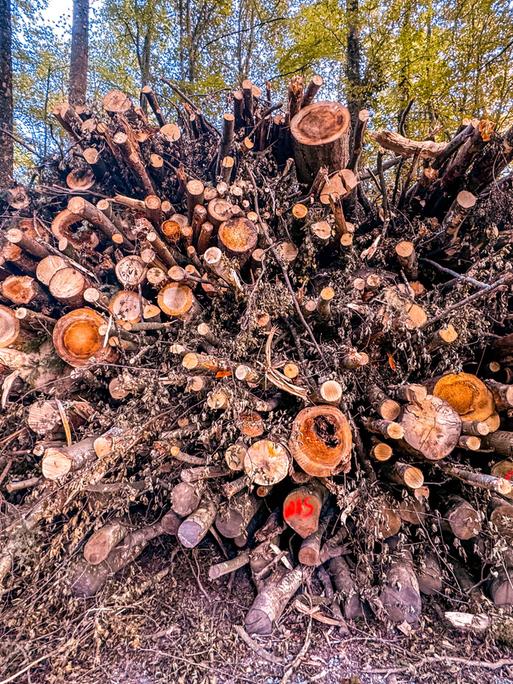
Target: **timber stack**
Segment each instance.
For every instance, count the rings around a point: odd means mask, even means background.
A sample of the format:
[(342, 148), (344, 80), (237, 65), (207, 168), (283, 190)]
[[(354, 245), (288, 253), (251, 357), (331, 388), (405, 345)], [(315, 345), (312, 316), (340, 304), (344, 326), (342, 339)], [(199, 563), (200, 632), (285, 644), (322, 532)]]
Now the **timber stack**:
[[(347, 633), (353, 620), (368, 617), (416, 625), (426, 602), (440, 601), (448, 611), (470, 598), (481, 608), (512, 605), (513, 471), (513, 334), (511, 330), (511, 226), (498, 204), (513, 183), (503, 172), (513, 157), (513, 127), (500, 134), (488, 120), (467, 120), (447, 142), (415, 141), (392, 131), (368, 132), (369, 112), (361, 111), (354, 122), (343, 104), (317, 99), (323, 80), (316, 75), (308, 84), (296, 76), (288, 88), (288, 104), (274, 103), (269, 84), (263, 90), (247, 80), (230, 97), (229, 109), (217, 126), (185, 95), (173, 122), (151, 86), (141, 90), (142, 108), (116, 89), (105, 96), (101, 115), (63, 103), (52, 112), (72, 143), (64, 156), (42, 167), (38, 185), (5, 189), (0, 261), (0, 365), (2, 384), (1, 491), (0, 581), (15, 613), (33, 579), (50, 578), (57, 590), (84, 599), (108, 590), (109, 582), (157, 538), (169, 536), (187, 553), (208, 538), (215, 538), (226, 557), (204, 569), (213, 583), (243, 568), (252, 575), (257, 594), (244, 622), (249, 633), (268, 634), (290, 605)], [(311, 612), (300, 593), (317, 594)]]

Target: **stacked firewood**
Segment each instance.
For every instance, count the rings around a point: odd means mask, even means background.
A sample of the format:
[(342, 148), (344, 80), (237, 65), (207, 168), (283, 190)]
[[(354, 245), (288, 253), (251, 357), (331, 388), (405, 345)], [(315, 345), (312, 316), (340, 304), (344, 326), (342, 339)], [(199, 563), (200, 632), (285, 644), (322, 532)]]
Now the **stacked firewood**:
[[(513, 412), (513, 334), (508, 334), (508, 301), (513, 275), (507, 263), (511, 241), (507, 225), (494, 222), (494, 192), (508, 190), (501, 175), (513, 157), (513, 128), (500, 135), (488, 120), (467, 120), (448, 142), (414, 141), (388, 130), (367, 135), (368, 111), (352, 121), (347, 108), (336, 102), (315, 101), (323, 79), (304, 84), (298, 76), (289, 86), (287, 106), (272, 103), (272, 93), (246, 81), (231, 96), (231, 108), (218, 127), (184, 94), (176, 123), (169, 120), (152, 88), (143, 88), (140, 107), (118, 90), (104, 96), (102, 115), (64, 103), (53, 112), (73, 144), (61, 158), (49, 160), (36, 187), (6, 190), (1, 251), (0, 353), (3, 419), (0, 481), (6, 505), (1, 513), (0, 579), (14, 600), (37, 577), (51, 576), (76, 597), (92, 597), (156, 537), (172, 534), (184, 549), (195, 548), (211, 533), (226, 556), (207, 570), (212, 582), (247, 565), (258, 593), (246, 617), (246, 631), (267, 635), (300, 588), (311, 596), (297, 598), (294, 606), (320, 620), (347, 630), (346, 621), (373, 614), (400, 624), (419, 622), (424, 594), (445, 601), (478, 593), (480, 605), (490, 598), (499, 607), (513, 604), (511, 540), (512, 536)], [(31, 539), (41, 545), (37, 560), (25, 554)]]

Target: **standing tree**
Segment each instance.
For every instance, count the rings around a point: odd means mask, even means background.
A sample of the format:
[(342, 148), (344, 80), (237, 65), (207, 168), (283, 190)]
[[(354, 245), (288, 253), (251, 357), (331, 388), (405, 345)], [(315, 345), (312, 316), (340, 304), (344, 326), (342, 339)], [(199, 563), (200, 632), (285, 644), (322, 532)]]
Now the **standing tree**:
[(354, 128), (358, 111), (363, 107), (362, 96), (362, 76), (360, 35), (359, 24), (359, 4), (358, 0), (347, 0), (346, 7), (347, 29), (347, 57), (346, 68), (347, 90), (347, 105), (351, 115), (351, 122)]
[(8, 186), (12, 181), (13, 171), (13, 141), (11, 135), (13, 128), (13, 106), (12, 83), (12, 35), (11, 12), (11, 0), (0, 0), (0, 187)]
[(89, 18), (89, 0), (74, 0), (73, 5), (73, 17), (71, 50), (69, 84), (69, 93), (68, 91), (69, 102), (74, 105), (84, 105), (86, 100), (87, 82), (88, 58), (88, 40)]

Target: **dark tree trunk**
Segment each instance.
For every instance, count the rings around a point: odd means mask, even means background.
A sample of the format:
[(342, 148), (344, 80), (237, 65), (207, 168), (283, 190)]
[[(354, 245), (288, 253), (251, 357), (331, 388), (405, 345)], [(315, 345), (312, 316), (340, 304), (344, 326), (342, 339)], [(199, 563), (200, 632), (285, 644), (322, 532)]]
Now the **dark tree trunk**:
[(361, 49), (359, 29), (359, 0), (347, 0), (346, 5), (346, 16), (348, 25), (346, 63), (347, 95), (347, 105), (351, 115), (352, 130), (354, 131), (355, 129), (358, 112), (363, 106), (361, 88), (362, 84), (361, 67)]
[(13, 141), (9, 134), (13, 132), (13, 107), (12, 84), (12, 37), (11, 14), (11, 0), (0, 0), (0, 187), (8, 186), (12, 183), (13, 167)]
[(84, 105), (86, 100), (87, 82), (88, 56), (89, 0), (74, 0), (73, 5), (73, 17), (71, 51), (69, 82), (69, 102), (73, 105)]

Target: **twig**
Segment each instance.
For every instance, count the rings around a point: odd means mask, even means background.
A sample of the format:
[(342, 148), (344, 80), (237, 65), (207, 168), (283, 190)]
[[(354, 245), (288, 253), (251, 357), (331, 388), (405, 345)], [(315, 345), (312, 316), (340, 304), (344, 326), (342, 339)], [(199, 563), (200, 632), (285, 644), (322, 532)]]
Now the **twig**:
[(250, 168), (247, 166), (247, 171), (251, 179), (253, 186), (253, 191), (255, 206), (255, 211), (258, 217), (258, 221), (270, 250), (281, 269), (288, 289), (291, 295), (297, 313), (303, 325), (314, 345), (320, 357), (326, 362), (326, 358), (302, 312), (291, 284), (287, 271), (280, 258), (276, 249), (273, 244), (268, 232), (267, 227), (262, 220), (259, 207), (257, 186), (255, 178)]
[(482, 289), (458, 302), (444, 310), (443, 312), (427, 321), (423, 328), (425, 329), (433, 324), (438, 322), (443, 319), (449, 314), (465, 305), (491, 293), (504, 286), (510, 284), (513, 280), (513, 272), (508, 272), (501, 277), (494, 283), (489, 285), (486, 289)]
[(494, 662), (473, 660), (462, 657), (448, 656), (438, 656), (424, 657), (415, 662), (400, 668), (383, 668), (367, 669), (363, 670), (364, 673), (375, 674), (395, 674), (407, 671), (413, 668), (417, 669), (428, 663), (444, 661), (462, 664), (468, 667), (479, 667), (490, 670), (497, 670), (507, 666), (513, 666), (513, 660), (501, 659)]
[(420, 260), (432, 266), (441, 272), (446, 273), (454, 278), (467, 282), (481, 289), (489, 289), (489, 285), (464, 274), (460, 274), (453, 270), (446, 267), (442, 266), (436, 262), (431, 260), (427, 258), (421, 257)]
[(287, 684), (294, 671), (301, 661), (305, 656), (309, 648), (311, 643), (311, 638), (312, 618), (310, 615), (309, 621), (306, 632), (304, 644), (290, 665), (285, 672), (281, 680), (280, 684)]
[(247, 645), (250, 648), (258, 655), (269, 662), (276, 665), (283, 666), (284, 664), (283, 660), (269, 653), (264, 649), (253, 639), (249, 635), (244, 628), (240, 625), (235, 625), (234, 628), (237, 633)]

